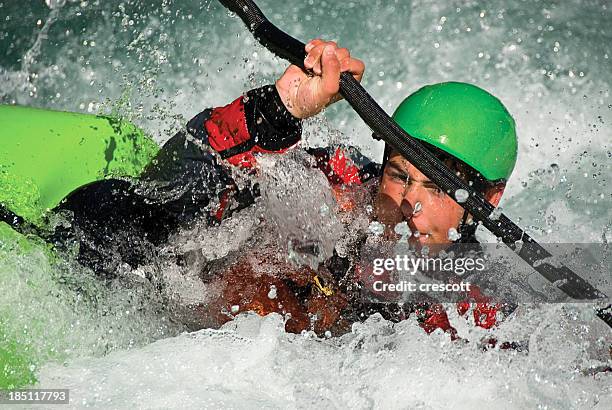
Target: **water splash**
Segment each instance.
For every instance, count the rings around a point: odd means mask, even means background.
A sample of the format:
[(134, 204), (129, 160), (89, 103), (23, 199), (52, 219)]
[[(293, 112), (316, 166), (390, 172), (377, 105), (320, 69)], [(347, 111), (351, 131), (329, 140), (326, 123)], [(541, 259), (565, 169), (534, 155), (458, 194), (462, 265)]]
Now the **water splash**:
[[(326, 2), (313, 9), (308, 2), (285, 4), (264, 0), (259, 5), (281, 27), (291, 27), (291, 33), (300, 38), (335, 38), (367, 63), (364, 85), (389, 113), (411, 92), (430, 82), (453, 80), (474, 82), (498, 95), (516, 119), (519, 136), (519, 163), (505, 190), (503, 208), (522, 226), (534, 226), (534, 237), (550, 240), (610, 241), (609, 152), (610, 134), (602, 124), (610, 124), (610, 43), (606, 29), (611, 9), (601, 2), (543, 0), (535, 3), (422, 1), (416, 8), (412, 2)], [(254, 402), (271, 407), (303, 406), (391, 407), (401, 402), (413, 407), (441, 407), (460, 398), (464, 406), (552, 407), (556, 408), (595, 407), (611, 400), (607, 374), (584, 379), (575, 363), (591, 360), (598, 337), (609, 340), (609, 334), (596, 327), (598, 322), (571, 318), (588, 316), (584, 307), (567, 316), (560, 305), (537, 307), (502, 326), (494, 335), (505, 340), (533, 339), (530, 355), (494, 351), (483, 354), (477, 344), (453, 345), (442, 335), (425, 335), (414, 322), (394, 326), (379, 320), (355, 326), (352, 336), (324, 343), (311, 337), (295, 338), (282, 332), (282, 324), (251, 316), (218, 332), (209, 331), (167, 340), (138, 351), (119, 352), (104, 359), (85, 359), (43, 369), (42, 383), (72, 387), (80, 403), (92, 403), (102, 398), (121, 407), (134, 398), (139, 382), (158, 387), (143, 395), (167, 408), (179, 394), (186, 401), (227, 405)], [(161, 2), (108, 1), (89, 7), (70, 1), (71, 19), (61, 13), (42, 39), (38, 30), (27, 44), (39, 43), (44, 53), (31, 48), (27, 74), (5, 56), (0, 64), (1, 101), (76, 111), (119, 100), (130, 83), (127, 110), (162, 142), (169, 138), (183, 120), (207, 107), (225, 104), (248, 88), (273, 82), (286, 64), (258, 46), (237, 19), (228, 20), (217, 2)], [(330, 125), (337, 137), (359, 146), (369, 157), (380, 158), (383, 145), (372, 142), (369, 131), (345, 104), (339, 103), (325, 111), (325, 119), (306, 124), (305, 144), (328, 143)], [(206, 260), (226, 254), (203, 231), (182, 244)], [(17, 278), (2, 285), (3, 291), (27, 288), (27, 276), (52, 270), (23, 260), (11, 271)], [(104, 321), (98, 334), (86, 326), (73, 328), (74, 338), (131, 332)], [(235, 224), (234, 250), (251, 234), (245, 219)], [(38, 294), (7, 292), (17, 302), (36, 299)], [(137, 377), (125, 378), (134, 369), (142, 370), (142, 362), (150, 366)], [(43, 306), (54, 306), (55, 300), (42, 293)], [(50, 316), (62, 317), (63, 309), (51, 310)], [(131, 322), (130, 316), (120, 316), (121, 325)], [(430, 386), (446, 386), (432, 395)], [(82, 311), (97, 317), (89, 305)], [(404, 388), (406, 379), (414, 382), (411, 389)], [(117, 303), (128, 297), (118, 291)], [(469, 339), (469, 325), (460, 333)], [(14, 29), (2, 27), (4, 34)]]
[(259, 178), (266, 219), (275, 226), (282, 244), (286, 244), (289, 257), (299, 265), (305, 264), (316, 270), (319, 263), (332, 256), (335, 244), (343, 232), (342, 225), (334, 212), (320, 212), (321, 208), (336, 209), (334, 197), (324, 175), (317, 169), (309, 167), (308, 157), (296, 150), (294, 153), (283, 156), (269, 156), (260, 160), (261, 177)]
[(52, 10), (56, 9), (61, 8), (65, 5), (66, 1), (67, 0), (45, 0), (46, 5)]
[[(60, 1), (46, 0), (51, 10), (43, 24), (41, 20), (38, 20), (42, 26), (36, 35), (33, 45), (26, 51), (21, 60), (20, 70), (16, 71), (9, 71), (0, 66), (0, 79), (4, 84), (0, 91), (0, 101), (4, 100), (8, 96), (13, 93), (24, 93), (34, 98), (38, 95), (38, 81), (40, 76), (39, 72), (33, 70), (32, 68), (40, 54), (43, 43), (48, 40), (50, 27), (58, 20), (60, 13), (65, 1)], [(45, 69), (46, 73), (51, 70)], [(14, 103), (15, 99), (9, 102)]]

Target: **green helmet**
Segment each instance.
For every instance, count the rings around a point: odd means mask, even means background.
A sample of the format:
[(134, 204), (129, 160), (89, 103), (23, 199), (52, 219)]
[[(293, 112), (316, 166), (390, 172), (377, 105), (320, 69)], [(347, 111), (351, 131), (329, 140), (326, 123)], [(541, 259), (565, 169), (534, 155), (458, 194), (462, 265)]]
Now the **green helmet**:
[(511, 174), (515, 165), (517, 156), (517, 140), (514, 120), (500, 101), (488, 92), (471, 84), (456, 82), (445, 82), (423, 87), (406, 98), (398, 107), (393, 115), (393, 119), (410, 135), (428, 143), (448, 153), (472, 167), (489, 181), (507, 180)]

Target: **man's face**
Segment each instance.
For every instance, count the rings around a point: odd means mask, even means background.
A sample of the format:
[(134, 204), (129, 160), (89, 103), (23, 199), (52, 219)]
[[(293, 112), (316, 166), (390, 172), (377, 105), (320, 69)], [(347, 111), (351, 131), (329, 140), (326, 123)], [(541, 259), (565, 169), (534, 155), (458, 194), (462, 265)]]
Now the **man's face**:
[[(457, 229), (464, 214), (464, 210), (447, 194), (440, 189), (414, 166), (394, 150), (391, 155), (385, 167), (376, 202), (376, 210), (378, 221), (386, 225), (386, 234), (391, 235), (396, 224), (406, 220), (412, 232), (419, 232), (418, 237), (412, 236), (410, 239), (412, 243), (421, 245), (446, 244), (452, 242), (449, 238), (449, 228)], [(503, 191), (503, 187), (485, 195), (490, 202), (496, 206)]]

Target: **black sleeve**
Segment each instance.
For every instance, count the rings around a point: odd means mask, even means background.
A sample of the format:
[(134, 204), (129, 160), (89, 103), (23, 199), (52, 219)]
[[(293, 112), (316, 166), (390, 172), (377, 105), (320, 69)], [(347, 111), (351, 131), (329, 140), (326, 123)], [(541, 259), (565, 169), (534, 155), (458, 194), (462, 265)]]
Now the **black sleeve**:
[(109, 278), (115, 277), (122, 264), (128, 264), (132, 269), (149, 262), (155, 258), (160, 244), (164, 243), (174, 231), (197, 218), (202, 218), (212, 224), (215, 205), (220, 193), (235, 186), (228, 170), (218, 164), (214, 155), (188, 140), (185, 132), (180, 132), (166, 143), (138, 181), (115, 179), (102, 180), (82, 187), (70, 194), (55, 210), (62, 212), (69, 211), (70, 227), (58, 226), (50, 239), (60, 250), (74, 241), (79, 243), (77, 259), (80, 263), (93, 269), (97, 274)]
[[(217, 143), (213, 145), (224, 147), (217, 152), (225, 159), (250, 151), (255, 147), (274, 152), (289, 148), (300, 141), (302, 130), (301, 120), (294, 117), (283, 104), (275, 86), (269, 85), (249, 91), (225, 107), (204, 110), (189, 121), (187, 131), (206, 145), (211, 146), (210, 139), (215, 139)], [(214, 122), (219, 123), (234, 124), (238, 123), (245, 124), (248, 137), (243, 141), (235, 142), (235, 125), (224, 126), (219, 124), (216, 128), (225, 130), (225, 134), (215, 135), (208, 135), (204, 124), (212, 118)]]
[(300, 141), (302, 131), (301, 120), (293, 116), (286, 108), (282, 102), (275, 86), (269, 85), (256, 89), (252, 90), (247, 93), (247, 99), (244, 103), (247, 126), (251, 133), (256, 145), (268, 151), (276, 151), (290, 147)]
[[(80, 242), (78, 260), (98, 273), (113, 277), (121, 263), (127, 263), (134, 268), (152, 259), (157, 251), (157, 247), (175, 230), (199, 217), (205, 218), (210, 224), (218, 222), (216, 212), (220, 196), (231, 191), (233, 200), (230, 211), (222, 215), (227, 215), (252, 203), (258, 191), (256, 186), (239, 190), (231, 176), (231, 170), (207, 146), (208, 136), (203, 125), (214, 110), (210, 109), (202, 112), (189, 121), (186, 131), (181, 131), (168, 140), (137, 181), (114, 179), (102, 180), (80, 188), (68, 196), (58, 207), (57, 211), (70, 211), (72, 225), (68, 228), (59, 227), (50, 239), (60, 247), (75, 240)], [(289, 147), (297, 142), (301, 135), (301, 123), (287, 111), (273, 86), (267, 86), (249, 91), (243, 99), (245, 120), (251, 137), (248, 142), (252, 148), (256, 145), (266, 150), (273, 151)]]

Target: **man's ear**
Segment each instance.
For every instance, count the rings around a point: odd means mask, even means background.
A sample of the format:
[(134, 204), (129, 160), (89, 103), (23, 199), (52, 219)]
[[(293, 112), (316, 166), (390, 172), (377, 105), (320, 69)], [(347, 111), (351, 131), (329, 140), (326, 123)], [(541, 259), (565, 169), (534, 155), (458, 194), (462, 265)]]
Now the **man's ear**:
[(485, 197), (493, 206), (497, 207), (500, 201), (502, 196), (505, 189), (506, 184), (504, 183), (499, 183), (501, 184), (497, 184), (486, 191)]

